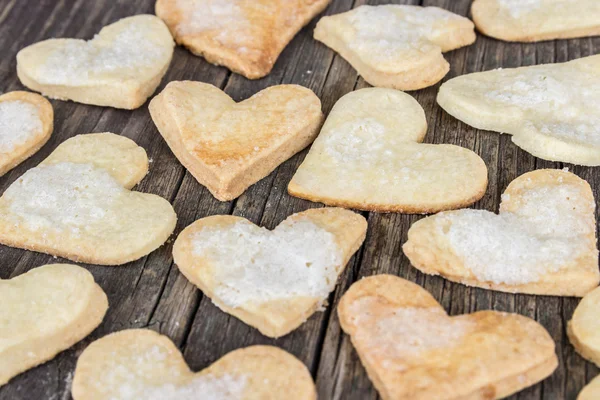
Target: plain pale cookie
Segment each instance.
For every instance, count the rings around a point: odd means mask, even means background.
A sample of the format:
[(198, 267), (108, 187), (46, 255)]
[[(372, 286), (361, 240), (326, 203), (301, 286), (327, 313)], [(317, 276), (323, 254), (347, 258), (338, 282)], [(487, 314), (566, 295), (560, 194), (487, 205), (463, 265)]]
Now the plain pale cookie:
[(382, 212), (427, 213), (467, 206), (483, 197), (487, 184), (487, 169), (482, 159), (472, 151), (458, 146), (443, 144), (421, 144), (427, 129), (427, 125), (423, 109), (410, 95), (391, 89), (371, 88), (348, 93), (336, 103), (309, 153), (289, 184), (288, 190), (291, 195), (326, 204)]
[(538, 170), (524, 174), (510, 183), (503, 195), (499, 215), (483, 210), (461, 210), (441, 213), (421, 220), (412, 225), (408, 233), (408, 240), (402, 248), (414, 267), (427, 274), (440, 275), (452, 281), (483, 288), (514, 293), (566, 296), (584, 296), (598, 285), (599, 279), (594, 196), (588, 183), (574, 174), (558, 170)]
[(15, 91), (0, 95), (0, 177), (37, 152), (49, 139), (53, 130), (53, 107), (43, 96), (23, 91)]
[(0, 386), (4, 385), (13, 377), (53, 358), (59, 353), (67, 349), (91, 333), (102, 321), (108, 307), (107, 297), (101, 288), (95, 283), (92, 275), (84, 269), (74, 265), (60, 264), (52, 264), (36, 268), (20, 276), (7, 280), (0, 280)]
[(271, 346), (252, 346), (230, 352), (207, 368), (197, 373), (191, 372), (181, 353), (169, 338), (150, 330), (137, 329), (123, 331), (109, 335), (94, 342), (83, 352), (77, 363), (73, 380), (72, 395), (75, 400), (173, 400), (196, 399), (241, 400), (316, 400), (316, 389), (308, 369), (298, 360), (287, 352)]
[(368, 6), (364, 5), (350, 11), (332, 16), (323, 17), (318, 23), (314, 33), (314, 38), (336, 51), (353, 66), (362, 77), (373, 86), (393, 88), (403, 90), (416, 90), (431, 86), (440, 81), (449, 72), (449, 65), (442, 53), (472, 44), (476, 38), (473, 23), (468, 19), (439, 8), (401, 5)]
[(596, 400), (600, 399), (600, 375), (592, 380), (589, 384), (585, 386), (579, 394), (576, 400)]
[(573, 38), (600, 35), (600, 3), (596, 0), (579, 0), (575, 3), (571, 0), (475, 0), (472, 5), (472, 16), (478, 30), (489, 36), (503, 40), (510, 41), (532, 42), (546, 40)]
[(160, 19), (151, 15), (139, 15), (125, 18), (105, 27), (90, 41), (75, 39), (50, 39), (26, 47), (17, 54), (17, 71), (19, 78), (24, 85), (49, 97), (64, 100), (70, 100), (81, 103), (127, 109), (134, 109), (140, 107), (158, 86), (170, 63), (173, 52), (174, 43), (168, 29)]
[(156, 13), (169, 27), (176, 41), (189, 49), (192, 53), (204, 57), (208, 62), (223, 66), (250, 79), (258, 79), (269, 74), (279, 55), (296, 34), (304, 26), (313, 18), (327, 7), (331, 0), (157, 0), (156, 5)]
[(170, 82), (163, 91), (151, 101), (149, 108), (153, 121), (177, 158), (202, 185), (206, 186), (213, 196), (222, 201), (232, 200), (240, 195), (250, 186), (269, 174), (280, 164), (310, 144), (317, 135), (323, 118), (320, 99), (309, 89), (295, 85), (281, 85), (270, 87), (241, 102), (237, 103), (221, 90), (211, 85), (199, 82)]
[(592, 166), (600, 165), (600, 115), (598, 111), (600, 104), (600, 54), (560, 64), (552, 64), (490, 71), (465, 75), (449, 80), (441, 86), (437, 99), (440, 106), (454, 117), (476, 128), (511, 134), (513, 143), (535, 156), (547, 160), (569, 162), (574, 164)]
[(175, 262), (183, 274), (204, 292), (219, 308), (256, 328), (265, 335), (271, 337), (280, 337), (297, 328), (324, 304), (350, 258), (358, 249), (366, 236), (367, 222), (363, 217), (348, 210), (332, 208), (310, 209), (290, 216), (272, 231), (257, 226), (245, 219), (233, 216), (216, 216), (200, 219), (183, 230), (175, 242), (173, 252)]
[(64, 142), (40, 165), (28, 171), (8, 188), (0, 199), (0, 243), (7, 245), (47, 253), (77, 261), (106, 265), (120, 265), (137, 259), (153, 251), (166, 241), (175, 228), (176, 216), (172, 206), (164, 199), (155, 195), (130, 191), (148, 172), (148, 161), (145, 151), (131, 140), (111, 133), (78, 135)]
[(580, 355), (585, 358), (600, 366), (600, 297), (600, 287), (585, 295), (575, 310), (571, 320), (568, 324), (567, 332), (570, 341)]
[(378, 275), (360, 280), (352, 285), (340, 301), (338, 312), (342, 329), (348, 334), (372, 382), (384, 400), (419, 400), (498, 399), (506, 397), (538, 382), (550, 375), (558, 364), (553, 340), (544, 328), (535, 321), (520, 315), (493, 311), (481, 311), (471, 314), (449, 317), (437, 301), (426, 290), (415, 284), (392, 275)]

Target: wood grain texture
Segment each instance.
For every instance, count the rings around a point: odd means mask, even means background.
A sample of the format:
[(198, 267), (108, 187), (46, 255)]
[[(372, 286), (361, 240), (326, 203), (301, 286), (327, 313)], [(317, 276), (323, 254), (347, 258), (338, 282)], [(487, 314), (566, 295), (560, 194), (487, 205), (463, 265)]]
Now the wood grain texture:
[[(438, 278), (425, 276), (411, 266), (401, 250), (409, 227), (419, 216), (392, 214), (363, 213), (370, 223), (365, 244), (350, 262), (324, 312), (316, 314), (292, 334), (276, 340), (264, 337), (238, 320), (220, 311), (180, 274), (171, 257), (172, 241), (146, 257), (119, 268), (85, 265), (108, 294), (110, 306), (106, 319), (92, 335), (46, 364), (22, 374), (0, 389), (0, 400), (70, 399), (70, 382), (77, 357), (90, 342), (110, 332), (136, 327), (148, 327), (171, 337), (182, 350), (191, 368), (200, 370), (230, 351), (250, 344), (275, 344), (298, 356), (313, 373), (321, 399), (360, 400), (378, 398), (347, 336), (341, 331), (335, 308), (341, 296), (356, 279), (379, 273), (391, 273), (416, 282), (428, 289), (452, 315), (487, 309), (517, 312), (536, 319), (546, 327), (556, 342), (560, 364), (558, 370), (543, 382), (515, 395), (510, 399), (575, 399), (580, 389), (600, 371), (577, 355), (566, 339), (565, 326), (577, 304), (577, 299), (505, 294), (467, 287)], [(145, 148), (152, 161), (149, 174), (138, 187), (139, 191), (158, 194), (172, 201), (179, 218), (174, 236), (196, 219), (215, 214), (235, 214), (272, 229), (292, 213), (321, 205), (288, 196), (287, 184), (306, 154), (306, 150), (293, 157), (233, 202), (219, 202), (186, 171), (172, 154), (152, 123), (146, 105), (132, 112), (52, 100), (55, 111), (55, 128), (52, 138), (37, 154), (0, 179), (0, 193), (26, 171), (36, 165), (64, 140), (81, 133), (109, 131), (129, 137)], [(238, 102), (269, 86), (284, 83), (296, 83), (310, 88), (322, 99), (324, 112), (328, 113), (339, 98), (354, 89), (368, 86), (348, 63), (326, 47), (311, 38), (316, 19), (298, 34), (282, 54), (270, 75), (258, 81), (250, 81), (223, 68), (211, 65), (181, 48), (176, 49), (173, 61), (159, 89), (169, 81), (187, 79), (207, 82), (222, 88)], [(53, 37), (90, 38), (105, 25), (129, 15), (153, 12), (154, 0), (0, 0), (0, 93), (23, 89), (16, 76), (15, 54), (22, 48), (37, 41)], [(412, 93), (425, 110), (428, 122), (427, 143), (451, 143), (475, 150), (489, 167), (489, 186), (486, 195), (474, 207), (497, 212), (501, 194), (510, 181), (525, 172), (538, 168), (569, 168), (590, 183), (596, 197), (600, 199), (600, 178), (596, 169), (566, 165), (539, 160), (513, 145), (508, 136), (474, 129), (449, 116), (434, 102), (439, 85)], [(600, 52), (600, 37), (526, 44), (505, 43), (479, 35), (474, 45), (446, 54), (452, 68), (446, 79), (466, 73), (498, 68), (566, 61)], [(0, 246), (0, 279), (10, 278), (55, 260), (46, 255)], [(362, 4), (417, 4), (440, 7), (468, 16), (471, 0), (334, 0), (324, 14), (336, 14)]]

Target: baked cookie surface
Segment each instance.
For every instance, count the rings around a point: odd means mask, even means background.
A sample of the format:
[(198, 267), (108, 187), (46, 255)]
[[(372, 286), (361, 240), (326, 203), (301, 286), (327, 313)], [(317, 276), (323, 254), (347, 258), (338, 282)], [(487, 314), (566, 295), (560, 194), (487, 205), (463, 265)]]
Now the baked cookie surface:
[(271, 346), (253, 346), (233, 351), (198, 373), (191, 372), (181, 353), (169, 338), (150, 330), (136, 329), (113, 333), (94, 342), (83, 352), (77, 363), (73, 380), (72, 395), (75, 400), (103, 400), (107, 399), (122, 400), (178, 400), (207, 399), (230, 400), (276, 400), (280, 399), (301, 400), (316, 400), (316, 390), (308, 369), (298, 360), (287, 352)]
[(125, 18), (105, 27), (92, 39), (88, 41), (77, 39), (51, 39), (36, 43), (21, 50), (17, 55), (17, 71), (20, 81), (31, 90), (38, 91), (49, 97), (64, 100), (70, 100), (81, 103), (127, 109), (139, 108), (155, 90), (166, 72), (172, 58), (174, 43), (168, 29), (160, 19), (151, 15), (138, 15)]
[(582, 389), (577, 398), (577, 400), (595, 400), (600, 398), (600, 377), (596, 377)]
[(11, 279), (0, 281), (0, 386), (7, 383), (13, 377), (53, 358), (60, 352), (67, 349), (91, 333), (102, 321), (108, 307), (107, 297), (101, 288), (95, 283), (92, 275), (84, 269), (75, 265), (59, 264), (51, 264), (32, 269), (26, 273)]
[(585, 296), (581, 301), (575, 310), (571, 319), (568, 324), (567, 331), (570, 342), (581, 356), (600, 366), (600, 312), (598, 311), (600, 306), (600, 289), (596, 288)]
[(250, 79), (258, 79), (269, 74), (279, 55), (300, 29), (325, 8), (331, 0), (156, 0), (156, 13), (169, 27), (177, 42), (188, 48), (193, 53), (203, 57), (211, 63), (223, 66)]
[(322, 307), (352, 255), (358, 250), (366, 235), (367, 223), (363, 217), (348, 210), (334, 208), (310, 209), (290, 216), (272, 231), (257, 226), (243, 218), (231, 216), (214, 216), (201, 219), (184, 229), (175, 242), (173, 252), (175, 262), (184, 275), (204, 292), (219, 308), (256, 328), (267, 337), (279, 337), (287, 334), (305, 322), (314, 312)]
[(313, 37), (336, 51), (353, 66), (362, 77), (373, 86), (407, 90), (416, 90), (431, 86), (440, 81), (449, 72), (449, 65), (441, 53), (472, 44), (476, 39), (473, 23), (468, 19), (440, 8), (402, 5), (390, 5), (370, 6), (364, 5), (344, 13), (323, 17), (318, 23)]
[(111, 133), (101, 133), (76, 136), (64, 142), (42, 163), (28, 171), (8, 188), (0, 198), (0, 244), (43, 252), (77, 261), (106, 265), (120, 265), (137, 259), (153, 251), (166, 241), (175, 228), (176, 216), (172, 206), (164, 199), (155, 195), (130, 191), (148, 172), (148, 161), (145, 151), (131, 140)]
[(427, 274), (440, 275), (450, 280), (468, 285), (513, 293), (566, 296), (584, 296), (598, 285), (600, 279), (596, 241), (595, 201), (589, 183), (569, 172), (545, 169), (527, 173), (512, 181), (503, 194), (499, 215), (483, 210), (460, 210), (440, 213), (414, 223), (408, 233), (408, 240), (403, 246), (403, 250), (413, 266)]
[(348, 334), (372, 382), (384, 400), (417, 400), (498, 399), (506, 397), (538, 382), (550, 375), (556, 368), (558, 363), (553, 340), (545, 329), (535, 321), (520, 315), (493, 311), (484, 311), (450, 317), (436, 300), (425, 290), (416, 284), (391, 275), (377, 275), (362, 279), (352, 285), (339, 302), (338, 313), (342, 329)]
[(472, 16), (478, 30), (489, 36), (508, 41), (534, 42), (544, 40), (573, 38), (600, 35), (600, 3), (595, 0), (583, 0), (575, 2), (571, 0), (475, 0), (472, 5)]
[(471, 204), (483, 196), (487, 185), (487, 169), (482, 159), (472, 151), (458, 146), (443, 144), (422, 144), (427, 128), (425, 114), (418, 102), (408, 94), (391, 89), (369, 88), (352, 92), (344, 96), (336, 103), (308, 154), (289, 184), (288, 190), (291, 195), (331, 205), (383, 212), (426, 213), (461, 207)]
[(546, 160), (567, 162), (580, 165), (593, 166), (600, 165), (600, 116), (597, 111), (600, 103), (600, 54), (563, 63), (495, 70), (458, 76), (442, 84), (436, 100), (444, 110), (456, 118), (476, 128), (511, 134), (515, 144), (535, 156)]
[(178, 159), (202, 185), (206, 186), (218, 200), (227, 201), (239, 196), (250, 186), (269, 174), (280, 164), (310, 144), (317, 135), (323, 117), (320, 100), (311, 90), (297, 85), (279, 85), (270, 87), (241, 102), (237, 103), (217, 87), (199, 82), (183, 81), (169, 83), (163, 91), (151, 101), (149, 108), (153, 120), (162, 136)]
[(0, 177), (4, 174), (37, 152), (49, 139), (53, 130), (53, 108), (49, 101), (40, 95), (23, 91), (15, 91), (0, 95)]

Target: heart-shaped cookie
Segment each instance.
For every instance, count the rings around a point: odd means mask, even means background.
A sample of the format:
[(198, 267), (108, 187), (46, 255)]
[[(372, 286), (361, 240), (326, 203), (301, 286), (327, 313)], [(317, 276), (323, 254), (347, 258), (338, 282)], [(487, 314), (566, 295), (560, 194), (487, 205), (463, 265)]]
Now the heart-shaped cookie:
[(173, 52), (174, 43), (168, 29), (160, 19), (151, 15), (138, 15), (122, 19), (104, 28), (90, 41), (75, 39), (50, 39), (26, 47), (17, 54), (17, 73), (22, 83), (29, 88), (53, 98), (75, 101), (81, 103), (127, 109), (135, 109), (142, 105), (158, 86), (170, 63)]
[(37, 152), (49, 139), (53, 130), (53, 109), (51, 104), (42, 96), (32, 93), (21, 91), (15, 91), (0, 95), (0, 177), (4, 174)]
[(341, 299), (338, 309), (341, 326), (349, 336), (371, 380), (384, 400), (469, 399), (497, 399), (506, 397), (544, 379), (552, 373), (558, 364), (552, 338), (540, 324), (521, 315), (490, 311), (481, 311), (470, 314), (450, 317), (435, 299), (425, 290), (416, 284), (391, 275), (378, 275), (357, 281)]
[(408, 240), (402, 248), (414, 267), (427, 274), (440, 275), (450, 280), (472, 286), (514, 293), (567, 296), (583, 296), (598, 285), (600, 277), (598, 269), (598, 253), (596, 246), (595, 202), (590, 186), (586, 181), (569, 172), (558, 170), (537, 170), (523, 175), (511, 182), (502, 196), (499, 215), (483, 210), (463, 210), (441, 213), (421, 220), (412, 225), (408, 233)]
[(515, 144), (535, 156), (547, 160), (569, 162), (575, 164), (593, 166), (600, 165), (600, 116), (598, 112), (600, 101), (600, 54), (564, 63), (495, 70), (465, 75), (449, 80), (441, 86), (437, 99), (440, 106), (451, 115), (476, 128), (511, 134)]
[(0, 244), (43, 252), (77, 261), (107, 265), (117, 265), (138, 259), (154, 250), (164, 243), (175, 228), (176, 216), (172, 206), (164, 199), (156, 195), (134, 192), (128, 190), (140, 181), (148, 171), (148, 161), (145, 151), (131, 140), (111, 133), (101, 133), (76, 136), (64, 142), (40, 165), (28, 171), (8, 188), (0, 199)]
[(204, 292), (219, 308), (256, 328), (265, 335), (271, 337), (281, 337), (299, 326), (324, 304), (351, 256), (357, 251), (365, 238), (367, 223), (363, 217), (348, 210), (333, 208), (307, 210), (289, 217), (272, 231), (257, 226), (245, 219), (233, 216), (214, 216), (201, 219), (184, 229), (175, 242), (173, 252), (175, 262), (184, 275)]
[(571, 0), (475, 0), (472, 5), (472, 16), (478, 30), (487, 35), (496, 38), (509, 41), (531, 42), (545, 40), (571, 38), (600, 35), (600, 3), (596, 0), (578, 0), (576, 7)]
[(383, 212), (426, 213), (466, 206), (482, 198), (487, 185), (487, 169), (482, 159), (472, 151), (453, 145), (420, 144), (426, 133), (427, 125), (423, 109), (410, 95), (392, 89), (370, 88), (348, 93), (336, 103), (309, 153), (289, 184), (288, 190), (291, 195), (331, 205)]
[(596, 400), (600, 398), (600, 375), (592, 380), (589, 384), (584, 387), (582, 391), (578, 394), (577, 400)]
[(189, 399), (224, 400), (276, 400), (285, 398), (291, 400), (316, 400), (316, 389), (309, 371), (301, 362), (287, 352), (271, 346), (253, 346), (233, 351), (198, 373), (191, 372), (179, 350), (168, 338), (150, 330), (139, 329), (122, 331), (104, 337), (92, 343), (82, 354), (77, 363), (73, 380), (72, 395), (75, 400), (185, 400)]
[(269, 74), (279, 55), (300, 29), (325, 8), (331, 0), (156, 0), (156, 14), (166, 22), (178, 43), (190, 49), (194, 54), (202, 56), (209, 62), (226, 67), (250, 79), (257, 79)]
[(222, 201), (232, 200), (240, 195), (251, 185), (268, 175), (280, 164), (310, 144), (316, 136), (322, 120), (321, 102), (311, 90), (295, 85), (281, 85), (270, 87), (244, 101), (237, 103), (221, 90), (211, 85), (199, 82), (170, 82), (163, 91), (151, 101), (149, 108), (153, 121), (175, 155), (200, 183), (208, 188), (215, 197)]
[(107, 297), (101, 288), (95, 283), (92, 275), (84, 269), (74, 265), (60, 264), (53, 264), (36, 268), (24, 274), (9, 280), (0, 280), (0, 386), (4, 385), (13, 377), (53, 358), (60, 352), (67, 349), (91, 333), (102, 321), (108, 307)]
[(472, 44), (476, 39), (473, 23), (468, 19), (436, 7), (426, 7), (403, 5), (390, 5), (370, 6), (364, 5), (347, 12), (322, 18), (318, 23), (314, 33), (314, 38), (336, 51), (353, 66), (362, 77), (373, 86), (393, 88), (403, 90), (418, 90), (432, 85), (440, 81), (449, 72), (449, 65), (441, 53)]
[(600, 367), (600, 314), (599, 310), (600, 304), (600, 288), (596, 288), (585, 296), (575, 310), (571, 320), (568, 324), (567, 332), (570, 341), (577, 351), (583, 357), (591, 361)]

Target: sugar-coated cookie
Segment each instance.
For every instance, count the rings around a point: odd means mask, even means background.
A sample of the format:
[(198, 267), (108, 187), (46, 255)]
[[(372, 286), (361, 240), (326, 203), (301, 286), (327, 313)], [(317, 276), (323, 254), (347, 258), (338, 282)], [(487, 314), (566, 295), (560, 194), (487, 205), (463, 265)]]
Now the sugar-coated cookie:
[(151, 330), (137, 329), (123, 331), (106, 336), (92, 343), (82, 354), (77, 363), (73, 380), (72, 393), (74, 400), (189, 400), (193, 399), (220, 400), (277, 400), (285, 398), (291, 400), (316, 400), (316, 389), (308, 369), (295, 357), (284, 351), (272, 346), (251, 346), (231, 352), (200, 372), (192, 373), (180, 352), (170, 339)]
[(600, 3), (596, 0), (579, 0), (575, 2), (571, 0), (475, 0), (472, 5), (472, 16), (478, 30), (489, 36), (503, 40), (510, 41), (532, 42), (544, 40), (572, 38), (600, 35)]
[(362, 77), (373, 86), (393, 88), (403, 90), (417, 90), (433, 85), (441, 80), (449, 70), (449, 65), (441, 53), (472, 44), (476, 38), (473, 23), (468, 19), (440, 8), (403, 5), (387, 5), (373, 6), (363, 5), (345, 13), (324, 17), (319, 21), (314, 33), (314, 38), (336, 51), (353, 66)]
[(340, 301), (338, 313), (343, 330), (348, 334), (372, 382), (384, 400), (418, 400), (501, 399), (540, 381), (550, 375), (558, 364), (553, 340), (545, 329), (535, 321), (520, 315), (493, 311), (481, 311), (470, 314), (450, 317), (435, 299), (425, 290), (416, 284), (391, 275), (377, 275), (360, 280), (352, 285)]
[(367, 222), (363, 217), (350, 211), (337, 208), (309, 209), (290, 216), (272, 231), (257, 226), (243, 218), (232, 216), (214, 216), (198, 220), (183, 230), (175, 242), (173, 252), (175, 262), (183, 274), (204, 292), (219, 308), (256, 328), (265, 335), (271, 337), (280, 337), (297, 328), (317, 310), (322, 307), (350, 258), (358, 249), (366, 236)]
[(176, 41), (189, 49), (192, 53), (204, 57), (208, 62), (223, 66), (250, 79), (258, 79), (269, 74), (279, 55), (300, 29), (325, 8), (331, 0), (156, 0), (156, 13), (169, 27)]
[(567, 331), (570, 341), (577, 351), (582, 356), (600, 366), (600, 288), (596, 288), (583, 298), (573, 314), (571, 321), (569, 321)]
[(281, 85), (270, 87), (241, 102), (237, 103), (217, 87), (199, 82), (184, 81), (169, 83), (163, 91), (151, 101), (149, 108), (153, 120), (173, 152), (190, 173), (218, 199), (222, 201), (232, 200), (240, 195), (250, 186), (269, 174), (280, 164), (310, 144), (315, 139), (322, 121), (321, 101), (311, 90), (297, 85)]
[(596, 400), (600, 399), (600, 375), (592, 380), (589, 384), (585, 386), (579, 394), (576, 400)]
[(155, 195), (130, 191), (148, 172), (148, 161), (145, 151), (131, 140), (111, 133), (101, 133), (76, 136), (62, 143), (44, 162), (28, 171), (5, 191), (0, 200), (0, 243), (14, 247), (43, 252), (77, 261), (106, 265), (117, 265), (138, 259), (154, 250), (164, 243), (175, 228), (176, 216), (172, 206), (164, 199)]
[(49, 101), (40, 95), (23, 91), (15, 91), (0, 95), (0, 177), (4, 174), (37, 152), (49, 139), (53, 130), (53, 108)]
[(598, 285), (599, 277), (596, 239), (595, 202), (590, 186), (586, 181), (569, 172), (545, 169), (527, 173), (512, 181), (502, 196), (499, 215), (483, 210), (461, 210), (441, 213), (421, 220), (412, 225), (408, 233), (408, 240), (402, 248), (414, 267), (427, 274), (440, 275), (450, 280), (468, 285), (506, 292), (564, 296), (584, 296)]
[(24, 274), (8, 280), (0, 280), (0, 386), (4, 385), (13, 377), (53, 358), (60, 352), (67, 349), (88, 335), (101, 323), (108, 308), (108, 303), (106, 295), (88, 271), (78, 266), (65, 264), (52, 264), (36, 268)]
[(564, 63), (495, 70), (464, 75), (449, 80), (441, 86), (437, 99), (440, 106), (454, 117), (476, 128), (511, 134), (513, 143), (535, 156), (543, 159), (590, 166), (600, 165), (600, 115), (597, 108), (600, 103), (600, 54)]
[(29, 88), (52, 98), (75, 101), (81, 103), (127, 109), (134, 109), (140, 107), (158, 86), (170, 63), (173, 52), (174, 42), (168, 29), (160, 19), (151, 15), (139, 15), (125, 18), (105, 27), (92, 39), (88, 41), (77, 39), (51, 39), (36, 43), (21, 50), (17, 55), (17, 73), (22, 83)]
[(482, 159), (472, 151), (453, 145), (421, 144), (427, 129), (425, 114), (418, 102), (408, 94), (393, 89), (371, 88), (348, 93), (336, 103), (309, 153), (288, 186), (289, 193), (295, 196), (331, 205), (381, 212), (428, 213), (466, 206), (482, 198), (487, 185), (487, 169)]

